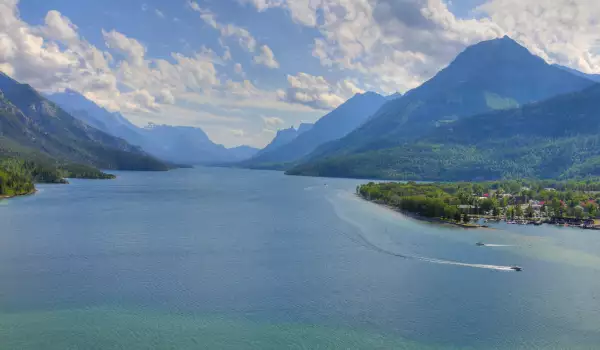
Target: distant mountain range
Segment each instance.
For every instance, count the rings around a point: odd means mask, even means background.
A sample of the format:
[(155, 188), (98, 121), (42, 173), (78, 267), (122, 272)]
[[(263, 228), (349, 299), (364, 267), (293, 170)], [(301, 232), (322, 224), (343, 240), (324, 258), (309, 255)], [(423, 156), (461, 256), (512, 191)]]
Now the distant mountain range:
[(45, 98), (29, 85), (21, 84), (4, 74), (0, 72), (0, 157), (15, 156), (47, 162), (70, 163), (79, 163), (106, 169), (135, 170), (166, 170), (169, 166), (122, 139), (111, 135), (95, 128), (75, 118), (56, 105)]
[(383, 178), (409, 180), (473, 180), (507, 178), (577, 178), (600, 175), (600, 85), (595, 85), (582, 91), (555, 97), (545, 101), (526, 105), (520, 108), (493, 112), (465, 118), (433, 130), (419, 140), (397, 147), (324, 160), (302, 165), (292, 170), (292, 174), (327, 176), (349, 176), (363, 178)]
[(47, 97), (84, 122), (109, 134), (125, 139), (130, 143), (139, 146), (149, 153), (163, 160), (179, 164), (191, 164), (232, 163), (248, 159), (257, 153), (258, 149), (246, 146), (228, 149), (211, 141), (204, 131), (199, 128), (162, 125), (152, 124), (144, 128), (137, 127), (119, 113), (112, 113), (92, 102), (79, 93), (71, 90), (66, 90), (65, 92), (53, 94)]
[(222, 145), (216, 144), (210, 140), (206, 133), (201, 128), (190, 127), (159, 125), (152, 124), (140, 130), (139, 133), (143, 138), (141, 146), (150, 153), (160, 158), (179, 163), (196, 165), (197, 164), (230, 163), (237, 162), (252, 157), (259, 150), (246, 146), (228, 149)]
[[(537, 173), (537, 168), (528, 167), (528, 171), (515, 171), (507, 165), (503, 170), (501, 165), (496, 165), (496, 170), (485, 174), (478, 173), (475, 162), (472, 169), (465, 164), (465, 159), (471, 159), (468, 150), (453, 151), (456, 158), (449, 155), (445, 144), (436, 146), (428, 142), (439, 142), (438, 138), (432, 136), (436, 131), (445, 133), (457, 126), (486, 138), (492, 138), (498, 133), (489, 129), (479, 129), (485, 125), (476, 124), (470, 117), (493, 111), (500, 111), (492, 115), (498, 120), (489, 124), (502, 129), (511, 124), (514, 111), (530, 111), (525, 104), (543, 101), (559, 95), (581, 91), (595, 84), (589, 78), (548, 64), (508, 37), (484, 42), (468, 47), (450, 65), (424, 84), (401, 97), (388, 102), (360, 127), (341, 139), (323, 145), (304, 159), (302, 164), (290, 170), (289, 174), (304, 175), (370, 177), (430, 179), (471, 179), (477, 177), (491, 177), (503, 175)], [(463, 172), (457, 172), (452, 162), (438, 158), (437, 172), (424, 162), (427, 158), (420, 154), (435, 153), (443, 154), (448, 159), (454, 159)], [(548, 118), (560, 118), (549, 108), (544, 108)], [(505, 148), (514, 150), (515, 144), (506, 141)], [(566, 100), (561, 111), (565, 114), (568, 110)], [(506, 154), (503, 162), (511, 160), (510, 154)], [(523, 165), (515, 154), (515, 164)], [(420, 146), (428, 139), (425, 150)], [(510, 135), (504, 135), (505, 141), (510, 140)], [(594, 119), (589, 110), (588, 118)], [(548, 121), (548, 125), (556, 126), (553, 122)], [(563, 118), (562, 122), (569, 122)]]
[(364, 122), (374, 113), (387, 101), (385, 97), (373, 92), (368, 92), (361, 94), (357, 94), (340, 106), (317, 121), (311, 129), (298, 135), (290, 141), (285, 144), (268, 151), (262, 152), (255, 157), (246, 162), (242, 163), (243, 166), (254, 168), (282, 168), (294, 163), (311, 153), (318, 147), (326, 143), (343, 137), (354, 130)]
[(274, 138), (266, 147), (259, 151), (256, 155), (258, 157), (266, 153), (272, 152), (281, 147), (289, 143), (305, 132), (310, 130), (315, 124), (303, 123), (297, 129), (293, 127), (286, 129), (279, 130)]

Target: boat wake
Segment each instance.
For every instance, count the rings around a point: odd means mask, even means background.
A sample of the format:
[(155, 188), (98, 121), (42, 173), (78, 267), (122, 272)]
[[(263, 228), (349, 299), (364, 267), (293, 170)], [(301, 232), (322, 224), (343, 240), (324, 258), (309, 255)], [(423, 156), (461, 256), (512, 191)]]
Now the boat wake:
[[(459, 262), (455, 261), (438, 259), (418, 256), (408, 255), (399, 253), (383, 248), (372, 242), (364, 236), (363, 229), (359, 223), (347, 216), (342, 214), (334, 203), (334, 207), (337, 215), (342, 219), (354, 225), (358, 229), (358, 233), (355, 236), (344, 231), (336, 231), (343, 235), (355, 243), (363, 247), (379, 253), (399, 258), (410, 260), (414, 260), (437, 264), (467, 267), (500, 271), (512, 272), (516, 271), (510, 266), (491, 265), (483, 264), (475, 264)], [(487, 246), (503, 246), (501, 245), (486, 245)]]
[(451, 265), (467, 267), (511, 272), (515, 270), (509, 266), (465, 263), (461, 262), (417, 256), (407, 255), (388, 250), (374, 244), (362, 235), (360, 234), (354, 237), (346, 233), (342, 233), (352, 241), (366, 248), (379, 253), (409, 260), (416, 260), (430, 263), (446, 265)]
[(510, 245), (496, 244), (487, 244), (487, 243), (483, 246), (490, 247), (514, 247), (514, 245)]

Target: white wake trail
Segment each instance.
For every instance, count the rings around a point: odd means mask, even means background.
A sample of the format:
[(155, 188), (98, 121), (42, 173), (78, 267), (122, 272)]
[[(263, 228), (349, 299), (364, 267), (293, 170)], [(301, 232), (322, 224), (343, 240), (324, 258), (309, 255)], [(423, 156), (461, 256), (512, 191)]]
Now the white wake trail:
[(368, 229), (364, 229), (359, 221), (343, 213), (338, 207), (335, 202), (328, 198), (333, 205), (335, 211), (339, 218), (354, 225), (358, 230), (357, 234), (353, 235), (341, 230), (334, 230), (343, 235), (355, 243), (366, 248), (382, 254), (393, 256), (398, 258), (415, 260), (438, 264), (459, 266), (493, 270), (498, 271), (515, 272), (510, 266), (503, 266), (480, 264), (472, 264), (453, 261), (430, 258), (424, 257), (407, 255), (391, 251), (381, 247), (366, 237), (365, 232), (368, 232)]

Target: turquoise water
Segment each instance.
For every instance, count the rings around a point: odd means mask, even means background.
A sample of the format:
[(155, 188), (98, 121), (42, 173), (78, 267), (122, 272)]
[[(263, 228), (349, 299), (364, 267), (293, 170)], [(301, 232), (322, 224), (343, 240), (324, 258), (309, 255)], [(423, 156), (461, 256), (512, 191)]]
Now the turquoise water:
[[(418, 222), (353, 196), (354, 188), (362, 181), (289, 177), (277, 172), (200, 168), (158, 173), (120, 173), (115, 181), (74, 180), (70, 186), (46, 185), (34, 196), (0, 202), (0, 349), (248, 349), (374, 349), (530, 349), (598, 348), (600, 338), (600, 232), (564, 228), (499, 225), (489, 230), (467, 230)], [(511, 264), (525, 267), (522, 273), (506, 271)], [(476, 247), (478, 240), (498, 246)]]

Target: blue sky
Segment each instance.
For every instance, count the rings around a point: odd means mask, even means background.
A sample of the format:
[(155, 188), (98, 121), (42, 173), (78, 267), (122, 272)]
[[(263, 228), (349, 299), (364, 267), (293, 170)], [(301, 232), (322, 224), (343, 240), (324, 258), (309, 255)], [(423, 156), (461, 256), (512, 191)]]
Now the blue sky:
[(47, 93), (72, 88), (108, 109), (121, 112), (137, 124), (157, 123), (198, 126), (204, 129), (214, 141), (230, 146), (245, 144), (264, 147), (278, 129), (316, 120), (356, 93), (370, 90), (385, 94), (408, 91), (433, 76), (468, 45), (508, 34), (545, 59), (588, 72), (600, 72), (598, 52), (600, 4), (592, 0), (307, 0), (102, 0), (0, 0), (0, 70)]

